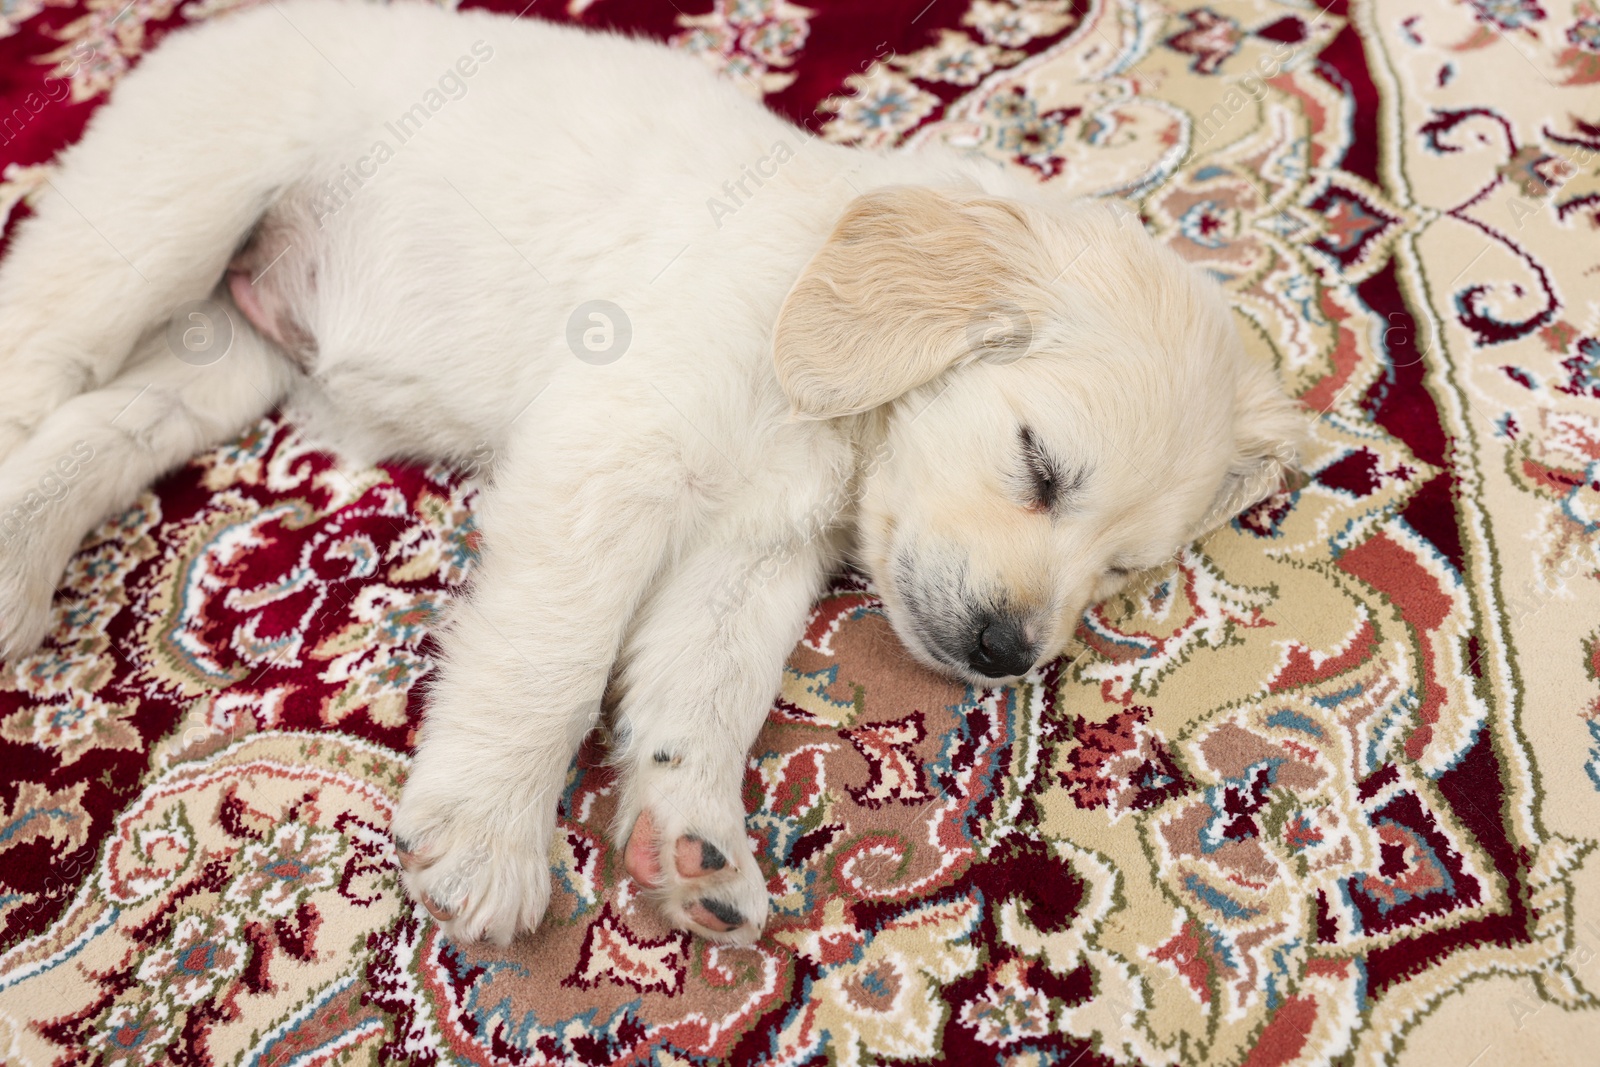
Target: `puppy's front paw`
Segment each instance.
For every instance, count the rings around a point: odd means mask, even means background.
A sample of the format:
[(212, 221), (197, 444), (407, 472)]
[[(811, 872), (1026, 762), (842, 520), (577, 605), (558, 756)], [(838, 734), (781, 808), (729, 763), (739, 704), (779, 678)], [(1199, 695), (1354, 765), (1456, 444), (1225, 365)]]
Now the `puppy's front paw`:
[(407, 784), (392, 829), (407, 891), (441, 923), (448, 937), (458, 942), (488, 940), (505, 947), (516, 935), (536, 929), (546, 909), (550, 894), (547, 834), (539, 834), (528, 822), (528, 812), (516, 812), (507, 797), (474, 797), (470, 783), (460, 783), (452, 790), (434, 790), (415, 782)]
[(706, 803), (673, 796), (666, 788), (647, 788), (641, 796), (648, 801), (634, 817), (625, 848), (625, 864), (630, 875), (650, 892), (671, 924), (720, 943), (748, 945), (760, 935), (768, 914), (769, 898), (763, 877), (747, 842), (742, 815), (708, 816)]

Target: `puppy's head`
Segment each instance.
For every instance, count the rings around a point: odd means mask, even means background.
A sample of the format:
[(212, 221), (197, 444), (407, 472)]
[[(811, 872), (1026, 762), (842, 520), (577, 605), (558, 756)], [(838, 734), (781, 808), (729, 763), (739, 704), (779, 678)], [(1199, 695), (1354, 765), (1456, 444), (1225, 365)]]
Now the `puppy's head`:
[(775, 332), (776, 372), (798, 416), (821, 419), (868, 413), (881, 422), (882, 443), (866, 471), (857, 523), (857, 555), (881, 591), (892, 623), (910, 650), (929, 664), (981, 684), (1015, 676), (1062, 652), (1086, 606), (1116, 591), (1129, 574), (1163, 563), (1185, 544), (1271, 493), (1296, 457), (1304, 422), (1271, 373), (1247, 357), (1218, 288), (1135, 225), (1120, 226), (1110, 209), (1089, 203), (1042, 206), (905, 187), (871, 192), (853, 203), (786, 299)]

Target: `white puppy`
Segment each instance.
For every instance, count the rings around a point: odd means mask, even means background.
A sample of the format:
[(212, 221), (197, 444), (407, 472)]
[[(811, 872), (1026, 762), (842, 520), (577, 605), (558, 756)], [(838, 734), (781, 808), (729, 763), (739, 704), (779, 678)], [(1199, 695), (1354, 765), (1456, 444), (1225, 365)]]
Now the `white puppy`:
[[(654, 888), (670, 921), (720, 941), (748, 942), (766, 921), (767, 893), (743, 827), (744, 763), (820, 583), (846, 557), (869, 571), (907, 648), (933, 667), (985, 686), (1016, 676), (1063, 650), (1084, 607), (1272, 490), (1293, 458), (1301, 420), (1268, 371), (1248, 361), (1219, 291), (1130, 222), (950, 155), (877, 155), (821, 143), (781, 121), (690, 58), (654, 44), (434, 6), (288, 0), (176, 34), (126, 79), (38, 198), (0, 273), (0, 656), (32, 650), (47, 630), (52, 589), (82, 535), (158, 475), (236, 433), (278, 403), (349, 454), (461, 461), (490, 448), (497, 458), (480, 513), (485, 547), (469, 598), (456, 607), (395, 830), (409, 889), (460, 937), (505, 941), (538, 925), (549, 896), (551, 834), (566, 773), (611, 681), (624, 796), (616, 829), (633, 876)], [(38, 507), (40, 478), (81, 447), (94, 450), (65, 497)]]

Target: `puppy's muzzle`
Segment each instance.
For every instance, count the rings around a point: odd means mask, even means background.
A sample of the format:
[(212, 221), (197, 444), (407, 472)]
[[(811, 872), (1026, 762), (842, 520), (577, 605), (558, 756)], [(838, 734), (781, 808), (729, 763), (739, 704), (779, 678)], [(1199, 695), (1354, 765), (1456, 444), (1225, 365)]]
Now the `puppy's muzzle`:
[(1033, 667), (1038, 651), (1026, 634), (1022, 620), (1014, 616), (999, 614), (986, 614), (978, 617), (967, 656), (968, 666), (975, 672), (987, 678), (1004, 678), (1023, 674)]

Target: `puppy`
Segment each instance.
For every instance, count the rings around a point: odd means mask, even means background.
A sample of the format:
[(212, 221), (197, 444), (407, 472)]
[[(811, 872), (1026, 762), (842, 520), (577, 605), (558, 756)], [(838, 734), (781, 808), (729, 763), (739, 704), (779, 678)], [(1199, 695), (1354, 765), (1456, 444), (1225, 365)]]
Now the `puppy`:
[[(288, 0), (175, 34), (123, 82), (21, 224), (0, 273), (0, 512), (11, 518), (0, 553), (0, 655), (25, 656), (47, 632), (52, 588), (83, 534), (163, 472), (237, 433), (277, 404), (350, 456), (452, 461), (496, 456), (480, 510), (484, 547), (471, 592), (455, 609), (393, 830), (409, 890), (458, 938), (506, 941), (538, 925), (550, 894), (549, 850), (565, 774), (611, 683), (623, 796), (616, 828), (629, 867), (674, 924), (720, 942), (750, 942), (768, 916), (765, 884), (745, 834), (740, 790), (746, 758), (820, 583), (847, 558), (868, 571), (906, 648), (930, 667), (983, 687), (1009, 681), (1061, 652), (1085, 607), (1273, 490), (1295, 457), (1302, 421), (1268, 370), (1248, 361), (1219, 291), (1131, 222), (949, 154), (871, 154), (809, 139), (685, 56), (647, 42), (432, 6)], [(85, 447), (94, 455), (59, 501), (27, 506), (55, 461)]]

